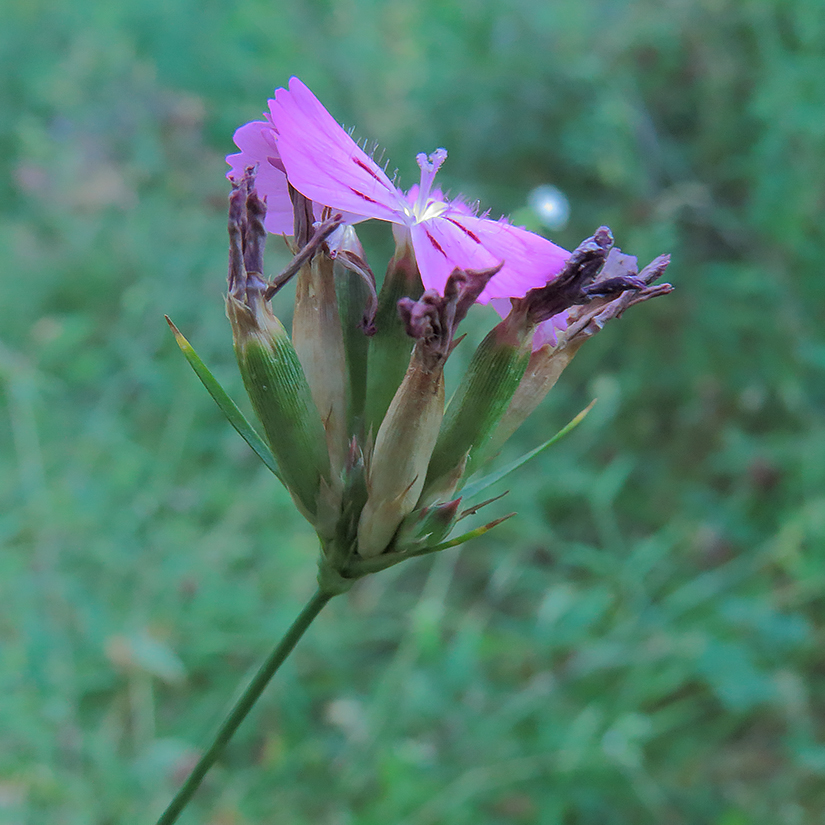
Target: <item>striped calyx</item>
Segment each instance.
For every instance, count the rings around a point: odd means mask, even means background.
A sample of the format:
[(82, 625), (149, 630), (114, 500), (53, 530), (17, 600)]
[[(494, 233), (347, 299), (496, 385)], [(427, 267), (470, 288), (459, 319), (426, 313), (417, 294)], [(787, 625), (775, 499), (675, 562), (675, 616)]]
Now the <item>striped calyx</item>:
[(264, 238), (262, 222), (265, 210), (253, 186), (251, 174), (236, 185), (230, 198), (229, 232), (230, 236), (230, 259), (228, 283), (227, 312), (232, 328), (235, 352), (244, 384), (286, 485), (302, 511), (311, 522), (316, 518), (322, 477), (328, 477), (330, 470), (323, 425), (298, 356), (284, 327), (272, 313), (264, 297), (267, 287), (262, 275)]

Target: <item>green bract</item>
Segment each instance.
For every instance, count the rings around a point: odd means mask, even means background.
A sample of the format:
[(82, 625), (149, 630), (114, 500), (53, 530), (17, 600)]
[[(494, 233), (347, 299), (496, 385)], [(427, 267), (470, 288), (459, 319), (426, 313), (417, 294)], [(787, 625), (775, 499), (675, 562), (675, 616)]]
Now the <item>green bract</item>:
[(333, 474), (337, 477), (342, 472), (347, 443), (349, 392), (349, 380), (342, 328), (339, 317), (333, 262), (327, 255), (320, 253), (301, 269), (297, 277), (295, 310), (293, 320), (293, 343), (323, 425)]

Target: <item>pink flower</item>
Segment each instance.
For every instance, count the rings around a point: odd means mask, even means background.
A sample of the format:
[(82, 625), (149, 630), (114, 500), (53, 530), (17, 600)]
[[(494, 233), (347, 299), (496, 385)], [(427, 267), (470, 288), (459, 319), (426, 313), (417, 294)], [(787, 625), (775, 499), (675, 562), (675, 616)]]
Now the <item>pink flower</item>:
[(387, 221), (405, 228), (409, 233), (425, 288), (433, 288), (441, 292), (452, 269), (487, 269), (504, 260), (504, 265), (479, 298), (484, 304), (494, 297), (522, 296), (529, 289), (543, 284), (560, 270), (569, 253), (542, 237), (512, 225), (503, 219), (497, 221), (475, 215), (467, 205), (459, 201), (450, 202), (433, 186), (435, 175), (447, 156), (446, 150), (439, 149), (429, 156), (420, 153), (416, 158), (421, 170), (420, 184), (405, 194), (398, 189), (379, 166), (364, 152), (331, 116), (307, 87), (299, 79), (292, 77), (288, 89), (278, 89), (270, 107), (278, 148), (292, 185), (307, 197), (336, 209)]
[[(242, 156), (253, 158), (256, 150), (263, 150), (258, 160), (262, 169), (265, 161), (275, 171), (281, 164), (293, 186), (307, 198), (348, 214), (350, 220), (374, 218), (391, 222), (409, 235), (425, 287), (442, 291), (453, 268), (483, 270), (505, 262), (500, 272), (492, 279), (478, 300), (484, 304), (494, 297), (522, 296), (533, 287), (543, 285), (560, 270), (569, 253), (546, 239), (506, 222), (477, 216), (471, 208), (459, 200), (450, 201), (433, 185), (436, 173), (448, 155), (442, 148), (429, 155), (416, 156), (421, 172), (421, 182), (404, 194), (385, 173), (353, 140), (298, 78), (292, 77), (288, 89), (279, 88), (270, 104), (269, 123), (248, 124), (235, 134)], [(282, 189), (271, 194), (259, 179), (259, 190), (279, 208), (283, 201), (278, 192), (285, 191), (285, 181), (274, 180)], [(227, 159), (234, 165), (238, 154)], [(266, 227), (276, 224), (276, 217)]]

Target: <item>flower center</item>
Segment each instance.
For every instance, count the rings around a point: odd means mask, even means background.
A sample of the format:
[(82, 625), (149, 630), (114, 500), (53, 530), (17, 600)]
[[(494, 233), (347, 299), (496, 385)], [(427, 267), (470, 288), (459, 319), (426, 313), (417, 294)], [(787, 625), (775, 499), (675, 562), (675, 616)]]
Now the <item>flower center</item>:
[(447, 150), (440, 148), (428, 156), (424, 153), (417, 154), (416, 160), (421, 170), (421, 175), (418, 194), (412, 212), (416, 223), (420, 223), (437, 217), (447, 210), (447, 204), (442, 201), (430, 197), (435, 175), (447, 156)]

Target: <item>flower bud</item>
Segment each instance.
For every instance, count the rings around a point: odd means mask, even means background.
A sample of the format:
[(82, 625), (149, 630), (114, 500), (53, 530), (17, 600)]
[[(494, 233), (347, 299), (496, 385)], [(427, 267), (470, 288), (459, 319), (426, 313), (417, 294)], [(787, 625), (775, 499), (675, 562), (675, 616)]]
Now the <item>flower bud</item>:
[(365, 557), (377, 556), (387, 548), (403, 518), (412, 511), (420, 495), (443, 415), (444, 397), (443, 367), (440, 363), (433, 369), (427, 369), (421, 345), (417, 345), (408, 369), (379, 429), (369, 466), (368, 483), (369, 496), (360, 518), (358, 533), (358, 552)]
[(360, 433), (363, 428), (363, 419), (367, 388), (367, 371), (370, 336), (374, 335), (377, 304), (375, 280), (353, 226), (344, 224), (336, 234), (328, 239), (331, 255), (334, 259), (335, 287), (338, 300), (338, 310), (341, 322), (345, 354), (348, 372), (349, 398), (348, 433)]
[(325, 445), (324, 430), (298, 357), (283, 325), (272, 313), (264, 297), (268, 286), (262, 278), (264, 233), (262, 224), (265, 209), (253, 187), (255, 178), (249, 173), (240, 183), (235, 184), (230, 199), (230, 259), (227, 313), (232, 327), (235, 352), (244, 384), (287, 487), (304, 515), (312, 522), (317, 514), (319, 492), (322, 476), (329, 476), (329, 461)]
[(296, 299), (292, 331), (294, 347), (304, 371), (314, 401), (324, 426), (332, 471), (333, 480), (339, 477), (343, 467), (348, 443), (347, 423), (348, 411), (348, 374), (341, 323), (339, 318), (332, 259), (324, 252), (319, 252), (300, 271), (297, 278)]
[(321, 475), (329, 475), (329, 460), (326, 450), (324, 430), (298, 357), (283, 326), (260, 297), (249, 306), (228, 295), (227, 313), (232, 325), (236, 356), (245, 387), (287, 485), (306, 516), (312, 520), (316, 514)]

